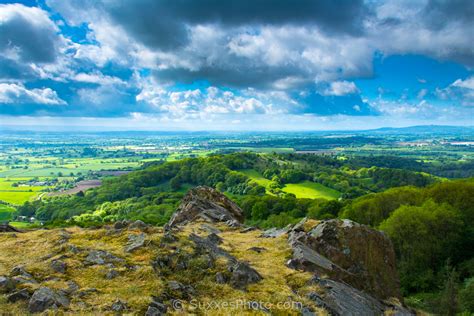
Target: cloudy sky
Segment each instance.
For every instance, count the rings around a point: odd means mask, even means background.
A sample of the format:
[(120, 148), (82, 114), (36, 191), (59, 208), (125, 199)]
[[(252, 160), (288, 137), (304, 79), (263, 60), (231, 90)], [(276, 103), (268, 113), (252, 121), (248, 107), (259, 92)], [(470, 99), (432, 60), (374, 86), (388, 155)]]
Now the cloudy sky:
[(276, 0), (52, 0), (10, 1), (0, 0), (0, 125), (79, 127), (110, 129), (197, 130), (298, 130), (353, 129), (430, 124), (474, 125), (474, 0), (427, 1), (405, 0), (390, 1)]

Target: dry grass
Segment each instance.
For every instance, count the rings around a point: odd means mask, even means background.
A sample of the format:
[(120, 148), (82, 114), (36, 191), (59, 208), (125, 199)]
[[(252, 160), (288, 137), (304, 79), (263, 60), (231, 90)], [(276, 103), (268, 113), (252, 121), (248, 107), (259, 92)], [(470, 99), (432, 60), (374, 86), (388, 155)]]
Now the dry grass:
[[(311, 277), (310, 273), (297, 272), (286, 267), (285, 263), (291, 254), (285, 238), (259, 238), (260, 231), (243, 233), (220, 226), (223, 231), (220, 235), (224, 241), (221, 247), (240, 260), (247, 262), (263, 276), (263, 280), (248, 287), (247, 291), (236, 290), (227, 284), (216, 284), (215, 273), (227, 269), (225, 260), (218, 260), (215, 267), (204, 272), (198, 266), (192, 269), (173, 273), (164, 277), (156, 274), (150, 264), (159, 252), (162, 255), (173, 250), (160, 247), (161, 230), (155, 229), (147, 235), (147, 245), (130, 254), (123, 251), (129, 235), (136, 232), (127, 231), (112, 233), (105, 229), (84, 229), (73, 227), (66, 229), (70, 236), (69, 240), (61, 245), (59, 241), (64, 233), (59, 230), (40, 230), (15, 234), (0, 234), (0, 243), (2, 247), (0, 254), (0, 275), (8, 274), (15, 265), (23, 265), (42, 285), (57, 289), (67, 289), (67, 281), (71, 280), (78, 284), (81, 290), (96, 289), (97, 291), (80, 298), (73, 297), (70, 307), (65, 313), (82, 314), (98, 314), (109, 313), (108, 308), (117, 298), (126, 301), (132, 314), (143, 314), (153, 295), (158, 295), (164, 290), (167, 280), (176, 280), (194, 287), (198, 291), (194, 301), (183, 302), (184, 312), (189, 313), (212, 315), (254, 315), (259, 312), (241, 306), (224, 308), (222, 304), (240, 304), (244, 302), (266, 302), (274, 315), (297, 315), (298, 311), (287, 306), (277, 309), (278, 302), (300, 302), (317, 310), (312, 303), (304, 298), (308, 292), (319, 290), (306, 285)], [(88, 266), (83, 263), (89, 249), (101, 249), (126, 260), (122, 263), (117, 263), (115, 269), (121, 274), (110, 281), (104, 277), (109, 268), (98, 265)], [(185, 227), (178, 235), (179, 241), (173, 244), (185, 252), (192, 253), (194, 244), (187, 238), (192, 231), (203, 236), (209, 234), (200, 229), (200, 224), (196, 223)], [(0, 295), (0, 311), (9, 311), (13, 314), (24, 314), (27, 310), (27, 303), (8, 303), (3, 295)], [(60, 258), (69, 266), (65, 274), (55, 273), (50, 266), (50, 261)], [(87, 250), (74, 254), (70, 251), (70, 245)], [(252, 247), (259, 247), (267, 249), (260, 253), (248, 249)], [(208, 309), (211, 303), (221, 306)], [(174, 311), (176, 315), (185, 313)]]

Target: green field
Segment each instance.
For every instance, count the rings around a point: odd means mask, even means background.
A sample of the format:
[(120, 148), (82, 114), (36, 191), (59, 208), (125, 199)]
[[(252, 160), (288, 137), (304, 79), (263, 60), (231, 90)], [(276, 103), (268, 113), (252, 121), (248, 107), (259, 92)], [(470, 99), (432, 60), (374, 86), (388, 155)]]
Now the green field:
[(327, 187), (321, 184), (308, 181), (304, 181), (299, 183), (293, 184), (287, 184), (281, 189), (285, 192), (294, 194), (298, 198), (312, 198), (310, 199), (322, 198), (330, 200), (339, 198), (341, 193), (333, 189)]
[(0, 204), (0, 222), (5, 221), (7, 221), (11, 219), (11, 216), (15, 209), (9, 206), (2, 204)]
[[(293, 184), (286, 184), (282, 189), (283, 192), (295, 194), (296, 198), (309, 198), (314, 199), (319, 198), (330, 199), (328, 200), (336, 199), (340, 197), (341, 193), (333, 189), (327, 187), (321, 184), (308, 181), (304, 181), (299, 183)], [(271, 181), (271, 180), (265, 178), (257, 171), (253, 169), (240, 170), (241, 172), (257, 183), (267, 188)], [(273, 194), (267, 190), (267, 194)]]

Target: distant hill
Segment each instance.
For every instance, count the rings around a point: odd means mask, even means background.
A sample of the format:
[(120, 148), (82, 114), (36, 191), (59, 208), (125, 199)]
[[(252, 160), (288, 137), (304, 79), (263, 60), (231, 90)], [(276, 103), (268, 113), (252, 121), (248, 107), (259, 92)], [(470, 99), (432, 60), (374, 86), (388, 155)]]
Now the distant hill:
[(396, 128), (386, 127), (372, 130), (360, 131), (363, 133), (388, 134), (416, 134), (451, 135), (455, 134), (460, 135), (474, 135), (474, 126), (458, 126), (436, 125), (420, 125), (418, 126), (412, 126), (408, 127)]

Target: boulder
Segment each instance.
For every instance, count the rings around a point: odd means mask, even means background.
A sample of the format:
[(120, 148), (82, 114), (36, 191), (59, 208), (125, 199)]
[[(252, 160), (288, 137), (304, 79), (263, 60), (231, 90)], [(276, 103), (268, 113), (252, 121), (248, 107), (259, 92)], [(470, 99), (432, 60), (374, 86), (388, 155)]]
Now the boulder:
[(12, 303), (23, 300), (28, 300), (30, 297), (29, 291), (25, 289), (21, 289), (21, 290), (14, 292), (8, 295), (7, 296), (7, 300)]
[(386, 299), (392, 297), (401, 298), (398, 274), (396, 268), (395, 253), (390, 239), (384, 234), (367, 226), (358, 224), (348, 220), (341, 220), (336, 219), (321, 222), (307, 232), (303, 231), (290, 231), (289, 242), (293, 252), (293, 257), (288, 263), (289, 267), (313, 272), (320, 275), (327, 274), (331, 279), (344, 282), (355, 288), (368, 293), (380, 299)]
[(129, 225), (128, 229), (133, 230), (146, 230), (148, 227), (148, 225), (142, 221), (141, 220), (137, 220), (135, 221)]
[(265, 231), (260, 235), (260, 237), (267, 238), (276, 238), (288, 233), (291, 227), (289, 224), (288, 226), (279, 229), (277, 228), (272, 228)]
[(217, 235), (218, 234), (212, 233), (210, 234), (205, 238), (209, 241), (215, 244), (221, 244), (223, 240), (222, 239), (222, 238)]
[(176, 211), (164, 229), (168, 230), (174, 227), (198, 220), (203, 220), (207, 222), (215, 222), (232, 223), (235, 227), (235, 223), (241, 224), (243, 220), (243, 211), (232, 201), (218, 191), (209, 187), (200, 186), (193, 189), (189, 190)]
[(124, 260), (115, 256), (108, 252), (103, 250), (91, 250), (85, 259), (86, 263), (93, 265), (103, 265), (107, 263), (118, 262), (124, 262)]
[(237, 262), (230, 266), (229, 265), (229, 270), (232, 274), (231, 273), (230, 284), (234, 287), (240, 289), (245, 289), (248, 284), (255, 283), (263, 279), (261, 275), (254, 269), (246, 263), (242, 262)]
[(143, 233), (138, 234), (128, 235), (128, 242), (125, 248), (125, 251), (128, 252), (132, 252), (139, 248), (144, 246), (145, 242), (145, 236), (146, 235)]
[(29, 303), (28, 308), (31, 313), (37, 313), (42, 312), (50, 308), (55, 308), (62, 307), (67, 308), (69, 305), (69, 301), (66, 296), (61, 293), (54, 292), (54, 291), (47, 287), (41, 287), (35, 291), (31, 297)]
[(65, 262), (58, 260), (54, 260), (50, 263), (50, 267), (56, 272), (64, 274), (65, 273), (67, 268), (67, 264)]
[(117, 312), (122, 312), (127, 310), (128, 308), (127, 303), (118, 299), (117, 300), (113, 302), (110, 308), (112, 311)]
[(15, 289), (15, 283), (10, 277), (4, 276), (0, 276), (0, 293), (6, 293), (10, 292)]

